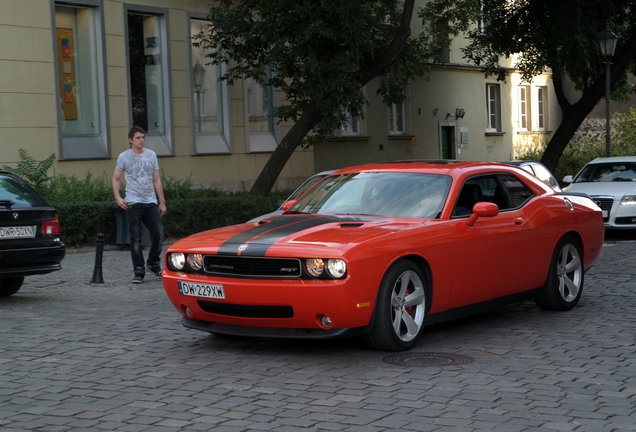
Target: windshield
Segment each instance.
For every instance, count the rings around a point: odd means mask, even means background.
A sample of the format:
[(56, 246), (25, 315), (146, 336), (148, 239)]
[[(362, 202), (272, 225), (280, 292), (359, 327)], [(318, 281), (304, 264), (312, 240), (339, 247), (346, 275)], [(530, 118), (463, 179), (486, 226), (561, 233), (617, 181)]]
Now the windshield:
[(636, 181), (636, 162), (616, 162), (614, 163), (602, 163), (590, 164), (584, 167), (574, 180), (574, 183), (591, 182), (623, 182)]
[(290, 213), (346, 214), (388, 216), (399, 217), (438, 218), (445, 202), (451, 182), (451, 178), (444, 175), (439, 175), (415, 173), (377, 172), (371, 173), (364, 173), (342, 174), (329, 177), (305, 195), (290, 209)]

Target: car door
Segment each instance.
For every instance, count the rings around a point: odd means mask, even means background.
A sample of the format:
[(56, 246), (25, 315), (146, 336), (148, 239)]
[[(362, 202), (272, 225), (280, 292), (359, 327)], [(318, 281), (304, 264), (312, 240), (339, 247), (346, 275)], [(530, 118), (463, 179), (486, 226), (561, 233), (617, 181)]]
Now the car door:
[(500, 211), (495, 217), (479, 217), (472, 226), (466, 223), (471, 214), (464, 215), (461, 211), (455, 211), (451, 224), (454, 254), (451, 307), (459, 307), (535, 288), (537, 277), (531, 273), (537, 269), (536, 249), (541, 240), (536, 226), (527, 214), (526, 207), (535, 195), (518, 177), (508, 173), (475, 176), (465, 181), (457, 201), (456, 207), (466, 206), (461, 197), (464, 189), (481, 188), (481, 201), (493, 202), (498, 205)]

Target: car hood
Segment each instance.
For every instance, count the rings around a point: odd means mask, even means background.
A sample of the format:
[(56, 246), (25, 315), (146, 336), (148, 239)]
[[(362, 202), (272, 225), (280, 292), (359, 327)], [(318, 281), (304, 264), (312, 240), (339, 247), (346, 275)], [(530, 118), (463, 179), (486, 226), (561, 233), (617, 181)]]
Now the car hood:
[(228, 255), (263, 256), (323, 256), (327, 249), (333, 254), (344, 253), (351, 248), (371, 240), (380, 241), (385, 236), (433, 223), (433, 221), (419, 218), (403, 218), (364, 216), (302, 215), (281, 215), (252, 223), (240, 224), (198, 233), (178, 241), (170, 249), (186, 252), (213, 253)]
[(633, 182), (584, 182), (580, 183), (573, 183), (563, 190), (567, 193), (568, 192), (584, 193), (596, 196), (600, 195), (613, 196), (622, 196), (626, 194), (636, 194), (636, 184)]

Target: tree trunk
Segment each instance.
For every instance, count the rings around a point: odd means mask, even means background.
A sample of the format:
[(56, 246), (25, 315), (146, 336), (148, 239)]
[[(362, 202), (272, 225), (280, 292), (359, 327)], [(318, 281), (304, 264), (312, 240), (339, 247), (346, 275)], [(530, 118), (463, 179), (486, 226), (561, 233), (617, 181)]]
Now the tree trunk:
[[(564, 150), (580, 125), (605, 94), (605, 72), (595, 80), (593, 84), (582, 93), (581, 97), (575, 104), (563, 106), (566, 99), (557, 94), (563, 113), (563, 120), (551, 138), (541, 159), (541, 160), (551, 171), (555, 170)], [(613, 59), (610, 75), (610, 80), (612, 84), (622, 77), (629, 65), (636, 56), (636, 29), (631, 32), (629, 39), (624, 44), (620, 44), (620, 48)], [(561, 91), (563, 87), (554, 85), (557, 91)]]
[(284, 137), (271, 155), (255, 182), (250, 189), (250, 193), (256, 195), (266, 195), (271, 191), (282, 170), (294, 151), (300, 144), (303, 139), (321, 120), (321, 116), (316, 109), (307, 109), (300, 117)]

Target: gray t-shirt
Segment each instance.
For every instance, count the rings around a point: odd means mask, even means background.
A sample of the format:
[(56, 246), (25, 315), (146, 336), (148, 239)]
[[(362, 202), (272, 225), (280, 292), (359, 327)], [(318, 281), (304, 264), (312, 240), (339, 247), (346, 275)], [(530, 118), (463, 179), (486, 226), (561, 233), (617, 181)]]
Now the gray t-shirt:
[(130, 149), (123, 152), (117, 157), (116, 170), (123, 170), (126, 182), (125, 197), (126, 202), (141, 203), (157, 203), (157, 199), (153, 181), (153, 172), (159, 169), (156, 153), (152, 150), (144, 148), (144, 152), (140, 154), (136, 154)]

